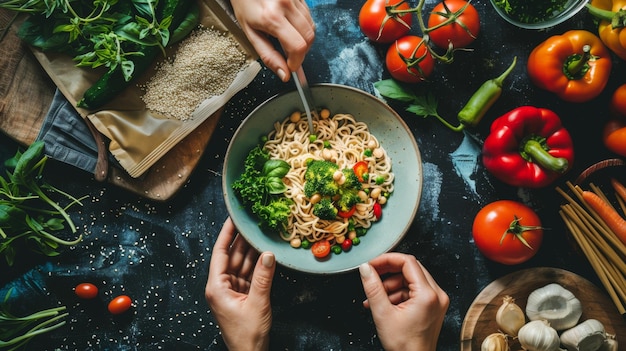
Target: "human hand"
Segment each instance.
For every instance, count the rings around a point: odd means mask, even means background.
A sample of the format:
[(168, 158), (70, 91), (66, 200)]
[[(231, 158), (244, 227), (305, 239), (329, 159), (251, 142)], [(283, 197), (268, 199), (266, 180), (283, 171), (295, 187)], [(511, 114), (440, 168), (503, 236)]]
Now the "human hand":
[[(231, 0), (235, 15), (242, 29), (266, 66), (276, 73), (283, 82), (287, 82), (290, 76), (290, 72), (294, 72), (301, 66), (305, 56), (313, 43), (315, 35), (315, 25), (312, 18), (305, 0)], [(268, 36), (276, 38), (279, 42), (286, 57), (276, 48)]]
[(275, 267), (275, 256), (270, 252), (265, 252), (260, 255), (240, 235), (236, 235), (233, 221), (229, 217), (224, 224), (215, 243), (210, 262), (208, 278), (205, 290), (205, 297), (220, 327), (223, 338), (230, 351), (243, 350), (267, 350), (269, 346), (269, 333), (272, 321), (270, 298), (270, 293)]
[[(363, 305), (371, 310), (378, 335), (385, 350), (418, 350), (422, 351), (436, 350), (437, 341), (449, 303), (449, 297), (437, 284), (430, 274), (414, 256), (400, 253), (386, 253), (358, 267), (367, 299)], [(381, 280), (381, 275), (387, 275), (385, 280)]]

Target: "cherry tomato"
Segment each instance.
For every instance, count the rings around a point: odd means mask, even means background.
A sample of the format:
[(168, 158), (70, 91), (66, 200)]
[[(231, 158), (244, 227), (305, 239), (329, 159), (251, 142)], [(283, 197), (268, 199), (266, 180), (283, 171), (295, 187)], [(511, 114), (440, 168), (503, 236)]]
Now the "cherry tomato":
[(92, 299), (98, 296), (98, 289), (94, 284), (88, 283), (81, 283), (76, 286), (74, 290), (76, 295), (80, 298), (83, 299)]
[(483, 207), (476, 215), (473, 223), (472, 232), (475, 244), (482, 254), (491, 260), (508, 265), (518, 264), (526, 261), (533, 257), (540, 248), (543, 238), (543, 230), (539, 217), (531, 208), (520, 202), (509, 200), (498, 200)]
[(313, 254), (316, 258), (323, 258), (329, 255), (331, 251), (331, 246), (329, 241), (327, 240), (321, 240), (316, 242), (311, 246), (311, 250)]
[(367, 178), (368, 172), (368, 163), (365, 161), (359, 161), (353, 166), (353, 170), (358, 179), (361, 183), (367, 181), (366, 176)]
[(619, 118), (626, 119), (626, 84), (623, 84), (616, 89), (613, 94), (610, 103), (610, 109), (611, 115), (615, 118)]
[(121, 314), (125, 312), (131, 307), (132, 301), (130, 297), (126, 295), (120, 295), (110, 301), (108, 305), (108, 309), (111, 314), (115, 314), (116, 315)]
[(386, 66), (392, 77), (400, 81), (408, 83), (415, 83), (423, 81), (432, 73), (435, 62), (427, 47), (427, 45), (420, 36), (407, 35), (395, 41), (389, 48), (386, 55)]
[[(441, 48), (447, 49), (450, 43), (455, 48), (463, 48), (469, 46), (476, 38), (480, 31), (480, 20), (478, 12), (474, 6), (465, 0), (445, 0), (436, 5), (430, 15), (428, 21), (428, 27), (431, 28), (440, 25), (442, 26), (430, 32), (429, 31), (430, 40), (437, 46)], [(447, 21), (451, 22), (444, 24)]]
[(412, 13), (410, 12), (403, 14), (394, 14), (390, 11), (405, 10), (410, 9), (409, 4), (404, 0), (367, 0), (363, 5), (359, 14), (359, 25), (362, 32), (371, 40), (378, 43), (389, 43), (403, 36), (410, 30), (412, 22)]
[(346, 252), (350, 250), (352, 248), (353, 244), (351, 239), (346, 238), (341, 244), (341, 247), (344, 252)]
[(356, 206), (354, 206), (348, 211), (344, 211), (338, 210), (338, 216), (342, 217), (343, 218), (350, 218), (354, 214), (356, 210)]

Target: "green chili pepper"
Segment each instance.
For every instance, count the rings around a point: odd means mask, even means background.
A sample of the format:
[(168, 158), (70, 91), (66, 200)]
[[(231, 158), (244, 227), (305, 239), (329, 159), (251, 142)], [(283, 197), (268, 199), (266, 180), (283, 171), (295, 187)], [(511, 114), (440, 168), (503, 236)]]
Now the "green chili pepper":
[(458, 114), (458, 118), (462, 125), (473, 127), (477, 125), (486, 113), (502, 94), (502, 85), (504, 80), (514, 68), (516, 63), (516, 57), (514, 57), (513, 61), (509, 68), (498, 77), (487, 81), (475, 92), (463, 108)]

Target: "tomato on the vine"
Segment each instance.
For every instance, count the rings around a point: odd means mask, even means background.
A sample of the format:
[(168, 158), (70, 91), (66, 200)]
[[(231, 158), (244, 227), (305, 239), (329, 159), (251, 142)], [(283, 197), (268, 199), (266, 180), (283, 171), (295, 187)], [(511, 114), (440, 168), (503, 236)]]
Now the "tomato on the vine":
[(623, 84), (616, 89), (613, 94), (610, 103), (610, 111), (613, 117), (618, 118), (622, 118), (622, 119), (626, 118), (626, 84)]
[(427, 43), (420, 37), (412, 35), (407, 35), (396, 40), (389, 48), (386, 55), (386, 66), (392, 77), (400, 81), (408, 83), (415, 83), (423, 81), (430, 76), (434, 68), (435, 61), (427, 47)]
[(543, 238), (543, 230), (540, 219), (534, 210), (522, 203), (510, 200), (498, 200), (487, 205), (480, 210), (475, 217), (472, 228), (472, 233), (475, 244), (484, 256), (491, 260), (508, 265), (520, 264), (532, 258), (540, 248)]
[(410, 7), (406, 0), (367, 0), (362, 7), (359, 14), (359, 25), (362, 32), (371, 40), (378, 43), (389, 43), (403, 36), (410, 30), (412, 22), (412, 12), (396, 13), (392, 13), (395, 11), (403, 11), (410, 10)]
[(428, 27), (432, 28), (437, 26), (441, 26), (429, 32), (430, 39), (432, 43), (441, 48), (447, 49), (451, 43), (454, 48), (463, 48), (469, 46), (476, 38), (480, 31), (480, 18), (478, 12), (474, 6), (465, 0), (444, 0), (436, 5), (430, 15), (428, 21)]

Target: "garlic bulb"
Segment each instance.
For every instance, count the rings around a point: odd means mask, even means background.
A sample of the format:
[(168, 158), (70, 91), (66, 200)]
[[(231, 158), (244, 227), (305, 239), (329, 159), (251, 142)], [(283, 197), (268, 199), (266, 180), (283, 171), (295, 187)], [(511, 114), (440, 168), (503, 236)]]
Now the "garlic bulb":
[(520, 329), (518, 333), (518, 341), (525, 350), (534, 351), (554, 351), (559, 350), (560, 342), (559, 336), (556, 330), (550, 326), (548, 322), (544, 320), (535, 320), (529, 322), (522, 327)]
[(561, 331), (575, 326), (582, 315), (582, 309), (580, 301), (571, 292), (560, 285), (555, 283), (551, 283), (532, 292), (528, 297), (526, 308), (526, 314), (530, 320), (545, 320), (549, 322), (550, 326), (558, 331)]
[(599, 349), (599, 351), (618, 351), (618, 343), (616, 339), (615, 340), (615, 335), (610, 334), (606, 333), (606, 338), (604, 342)]
[(496, 314), (496, 322), (501, 331), (510, 336), (517, 336), (519, 330), (526, 322), (523, 310), (515, 303), (515, 299), (508, 295), (503, 298), (503, 302)]
[(506, 335), (501, 333), (492, 333), (486, 337), (483, 341), (481, 345), (481, 351), (508, 351), (508, 343)]
[(570, 351), (595, 351), (599, 349), (606, 340), (606, 335), (604, 327), (602, 323), (595, 319), (588, 319), (574, 327), (563, 332), (560, 338), (562, 344)]

